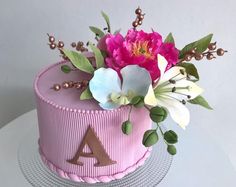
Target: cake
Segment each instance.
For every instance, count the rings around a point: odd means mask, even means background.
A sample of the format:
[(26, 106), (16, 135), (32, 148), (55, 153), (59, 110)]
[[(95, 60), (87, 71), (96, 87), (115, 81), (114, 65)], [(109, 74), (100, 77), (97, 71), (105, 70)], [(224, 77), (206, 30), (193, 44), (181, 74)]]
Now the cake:
[(63, 178), (79, 182), (95, 183), (100, 182), (109, 182), (116, 179), (120, 179), (142, 165), (151, 153), (151, 147), (158, 142), (160, 134), (164, 140), (168, 154), (175, 155), (177, 151), (175, 145), (178, 141), (178, 135), (172, 130), (164, 130), (163, 123), (168, 114), (181, 127), (185, 129), (190, 119), (189, 111), (185, 105), (187, 103), (200, 105), (208, 109), (212, 109), (205, 99), (201, 96), (203, 89), (197, 85), (199, 75), (196, 66), (189, 61), (194, 59), (198, 61), (203, 59), (212, 60), (216, 55), (221, 56), (227, 51), (217, 47), (216, 42), (212, 42), (212, 33), (186, 46), (180, 50), (176, 48), (173, 35), (169, 33), (164, 41), (161, 35), (153, 30), (149, 33), (136, 28), (141, 25), (145, 15), (140, 8), (135, 9), (136, 19), (124, 37), (119, 30), (112, 33), (108, 16), (102, 11), (102, 15), (108, 26), (102, 30), (96, 27), (89, 27), (95, 35), (96, 43), (87, 42), (87, 48), (81, 41), (71, 43), (73, 50), (69, 50), (64, 47), (64, 43), (60, 39), (57, 43), (54, 36), (48, 34), (50, 49), (58, 49), (64, 61), (51, 65), (40, 72), (35, 79), (34, 88), (36, 97), (39, 132), (39, 150), (42, 160), (49, 169)]
[[(73, 72), (69, 74), (65, 74), (59, 70), (62, 64), (69, 64), (64, 61), (50, 66), (39, 73), (35, 81), (35, 88), (37, 107), (39, 130), (40, 139), (39, 140), (39, 148), (42, 159), (47, 166), (61, 177), (73, 180), (91, 183), (100, 182), (108, 182), (112, 180), (121, 178), (125, 175), (133, 171), (139, 166), (143, 164), (150, 154), (150, 149), (143, 146), (142, 143), (143, 133), (147, 130), (151, 128), (151, 121), (148, 113), (145, 109), (141, 108), (133, 110), (131, 114), (131, 121), (133, 121), (133, 133), (129, 136), (124, 135), (120, 129), (122, 122), (126, 120), (128, 112), (130, 107), (126, 106), (111, 111), (101, 109), (95, 100), (90, 100), (80, 101), (78, 90), (64, 90), (57, 92), (50, 88), (53, 83), (66, 80), (77, 81), (87, 79), (89, 76), (82, 72)], [(82, 154), (91, 153), (90, 146), (97, 142), (99, 151), (95, 153), (101, 155), (88, 156), (83, 157)], [(91, 143), (86, 139), (86, 135), (91, 136), (89, 133), (90, 131), (94, 137), (90, 137)], [(76, 157), (78, 151), (81, 145), (83, 149), (80, 154)], [(83, 146), (83, 140), (87, 145)], [(105, 160), (99, 157), (107, 157)], [(92, 147), (92, 152), (96, 149)], [(72, 159), (76, 160), (73, 163)], [(80, 162), (76, 163), (77, 159)], [(101, 154), (99, 150), (102, 150)]]

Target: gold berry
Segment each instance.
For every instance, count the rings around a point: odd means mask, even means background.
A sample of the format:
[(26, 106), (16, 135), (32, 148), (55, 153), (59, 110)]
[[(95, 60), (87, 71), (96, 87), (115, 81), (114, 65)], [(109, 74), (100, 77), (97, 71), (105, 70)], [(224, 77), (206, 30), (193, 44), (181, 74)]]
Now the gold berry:
[(138, 18), (140, 21), (144, 19), (144, 14), (140, 14), (139, 16), (138, 14)]
[(192, 57), (190, 54), (186, 54), (184, 58), (185, 61), (191, 61)]
[(142, 10), (139, 8), (138, 7), (135, 11), (135, 13), (139, 15), (140, 14), (142, 13)]
[(58, 84), (54, 84), (53, 87), (53, 88), (55, 91), (59, 91), (61, 88), (62, 87)]
[(70, 87), (69, 83), (68, 82), (64, 82), (62, 85), (63, 88), (66, 89)]
[(55, 49), (56, 48), (56, 44), (55, 43), (51, 43), (50, 46), (51, 49)]
[(194, 57), (195, 57), (196, 60), (200, 60), (205, 56), (203, 54), (199, 53), (195, 53)]
[(74, 48), (76, 47), (76, 43), (74, 42), (70, 44), (72, 45), (71, 46)]
[(134, 21), (132, 24), (132, 25), (134, 28), (138, 26), (138, 22)]
[(49, 36), (49, 42), (51, 43), (55, 42), (55, 38), (53, 36)]
[(218, 48), (220, 49), (217, 49), (217, 55), (219, 56), (223, 56), (225, 52), (222, 48)]
[(58, 48), (63, 48), (64, 47), (64, 43), (61, 41), (59, 41), (58, 44)]
[(138, 22), (138, 25), (142, 25), (142, 21), (140, 19)]
[(214, 57), (214, 55), (210, 53), (208, 53), (206, 57), (207, 57), (208, 60), (212, 60)]
[(216, 47), (216, 42), (212, 43), (211, 42), (208, 46), (208, 49), (211, 50), (215, 50), (217, 46)]

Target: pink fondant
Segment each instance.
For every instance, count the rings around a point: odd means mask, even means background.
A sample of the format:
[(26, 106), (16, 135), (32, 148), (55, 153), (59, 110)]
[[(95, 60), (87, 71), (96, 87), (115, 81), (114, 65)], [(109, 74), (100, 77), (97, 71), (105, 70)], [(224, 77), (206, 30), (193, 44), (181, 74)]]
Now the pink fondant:
[[(133, 125), (133, 132), (129, 135), (123, 134), (121, 130), (121, 123), (127, 120), (130, 107), (128, 106), (113, 110), (105, 110), (101, 109), (95, 100), (91, 100), (81, 101), (79, 91), (75, 89), (63, 89), (57, 92), (51, 89), (52, 85), (56, 83), (61, 83), (68, 80), (77, 81), (90, 78), (90, 75), (78, 71), (74, 71), (69, 74), (65, 74), (60, 71), (60, 65), (68, 62), (62, 62), (51, 66), (40, 72), (36, 78), (34, 88), (35, 88), (40, 138), (39, 144), (43, 160), (51, 170), (57, 172), (59, 176), (73, 180), (91, 183), (98, 182), (108, 182), (112, 180), (121, 178), (130, 172), (134, 171), (138, 166), (143, 164), (149, 150), (142, 145), (142, 138), (145, 131), (151, 128), (151, 123), (148, 112), (143, 108), (133, 109), (130, 118)], [(89, 126), (92, 127), (100, 140), (111, 159), (117, 162), (116, 164), (100, 167), (93, 166), (97, 161), (93, 158), (80, 157), (80, 161), (85, 164), (82, 166), (71, 164), (66, 160), (73, 158)], [(84, 151), (88, 151), (88, 147)]]
[(125, 170), (118, 173), (112, 175), (108, 175), (93, 177), (82, 177), (78, 175), (74, 174), (68, 173), (59, 168), (49, 161), (46, 158), (42, 152), (43, 151), (39, 151), (42, 159), (43, 161), (48, 167), (49, 168), (63, 178), (69, 179), (78, 182), (85, 182), (89, 183), (104, 182), (109, 182), (116, 179), (120, 179), (124, 177), (126, 175), (135, 170), (139, 167), (143, 165), (146, 160), (150, 155), (151, 151), (151, 149), (150, 147), (139, 161), (138, 159), (138, 162), (127, 168)]

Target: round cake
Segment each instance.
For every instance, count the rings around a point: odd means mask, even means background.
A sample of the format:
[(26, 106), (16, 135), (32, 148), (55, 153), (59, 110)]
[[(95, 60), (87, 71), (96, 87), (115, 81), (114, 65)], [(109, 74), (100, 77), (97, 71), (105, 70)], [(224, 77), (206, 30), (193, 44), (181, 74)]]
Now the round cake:
[(126, 121), (131, 106), (124, 106), (117, 109), (109, 110), (102, 109), (94, 99), (88, 100), (80, 100), (80, 90), (76, 89), (62, 89), (57, 92), (51, 88), (54, 83), (60, 83), (64, 81), (76, 81), (87, 80), (91, 78), (89, 74), (84, 73), (78, 70), (65, 74), (60, 69), (62, 64), (72, 65), (64, 61), (50, 66), (39, 73), (35, 80), (34, 87), (36, 97), (39, 132), (39, 151), (42, 159), (49, 169), (55, 172), (61, 177), (75, 181), (92, 183), (101, 182), (108, 182), (112, 180), (119, 179), (141, 166), (150, 154), (150, 148), (146, 148), (142, 143), (143, 136), (144, 132), (150, 129), (152, 124), (148, 112), (144, 107), (140, 108), (133, 108), (130, 117), (133, 127), (132, 133), (128, 135), (122, 133), (121, 127), (123, 122)]

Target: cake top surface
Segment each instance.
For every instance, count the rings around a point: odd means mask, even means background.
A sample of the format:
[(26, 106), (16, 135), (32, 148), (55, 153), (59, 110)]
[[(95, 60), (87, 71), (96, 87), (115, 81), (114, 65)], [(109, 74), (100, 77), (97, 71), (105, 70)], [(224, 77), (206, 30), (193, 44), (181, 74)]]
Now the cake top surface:
[(81, 90), (76, 88), (70, 89), (62, 89), (58, 92), (56, 92), (52, 89), (52, 85), (66, 81), (81, 81), (89, 79), (91, 75), (88, 74), (78, 70), (79, 71), (75, 71), (68, 73), (70, 74), (66, 74), (61, 71), (61, 66), (62, 64), (66, 64), (71, 65), (67, 62), (65, 61), (61, 61), (63, 62), (56, 63), (41, 71), (37, 77), (35, 83), (35, 89), (38, 95), (40, 95), (44, 100), (55, 104), (56, 105), (72, 109), (83, 110), (103, 110), (94, 99), (86, 100), (80, 100), (80, 96)]

